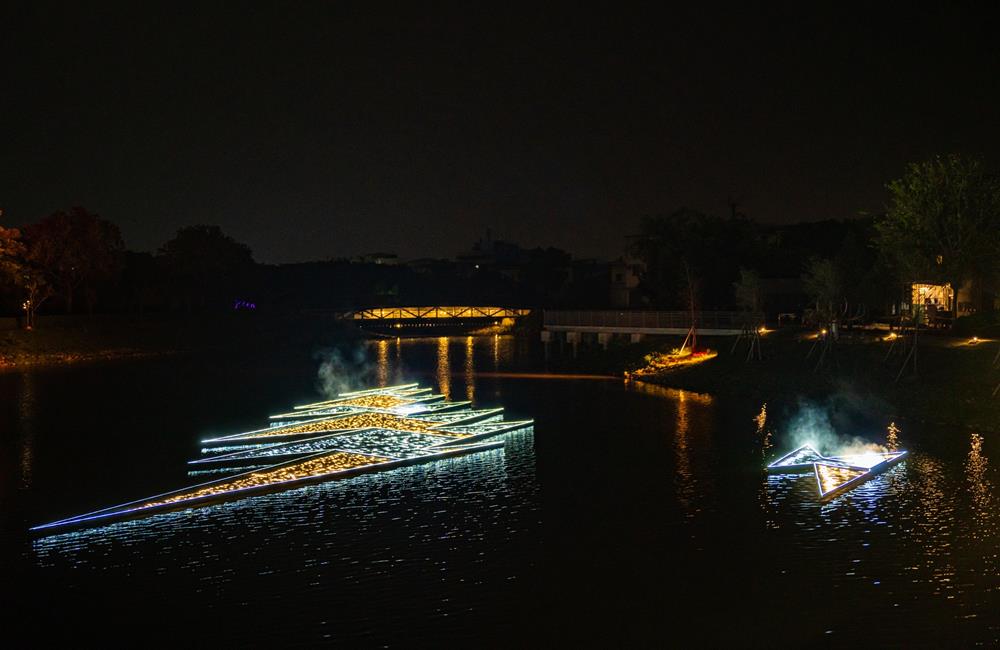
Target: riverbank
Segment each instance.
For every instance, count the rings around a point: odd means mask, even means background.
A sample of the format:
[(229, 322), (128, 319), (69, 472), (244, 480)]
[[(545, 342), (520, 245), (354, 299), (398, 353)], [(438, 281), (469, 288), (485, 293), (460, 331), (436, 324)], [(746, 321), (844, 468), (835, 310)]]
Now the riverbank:
[[(766, 401), (799, 397), (815, 401), (851, 403), (854, 408), (886, 413), (886, 418), (948, 426), (969, 427), (985, 431), (1000, 432), (1000, 397), (990, 395), (1000, 381), (1000, 369), (990, 368), (1000, 342), (987, 339), (971, 345), (968, 339), (942, 336), (927, 336), (920, 342), (917, 353), (917, 375), (908, 370), (896, 381), (904, 357), (897, 349), (886, 359), (891, 343), (875, 335), (840, 340), (817, 369), (819, 346), (810, 353), (815, 340), (793, 331), (767, 333), (762, 339), (762, 359), (747, 362), (745, 345), (731, 353), (732, 339), (711, 340), (719, 356), (704, 363), (681, 367), (642, 377), (645, 381), (682, 389)], [(640, 348), (631, 362), (631, 369), (641, 365)], [(661, 342), (661, 348), (668, 349), (673, 343)]]
[(236, 313), (197, 316), (147, 315), (50, 316), (41, 318), (39, 326), (30, 331), (11, 328), (0, 330), (0, 370), (14, 370), (31, 367), (123, 360), (163, 355), (195, 353), (245, 352), (249, 354), (276, 353), (310, 354), (314, 348), (357, 335), (323, 319), (301, 319)]

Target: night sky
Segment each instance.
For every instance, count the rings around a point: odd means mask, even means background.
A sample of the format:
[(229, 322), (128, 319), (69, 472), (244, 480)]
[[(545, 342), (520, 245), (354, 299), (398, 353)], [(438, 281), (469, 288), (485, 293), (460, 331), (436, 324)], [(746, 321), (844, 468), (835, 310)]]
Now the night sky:
[(290, 262), (392, 250), (403, 258), (455, 256), (491, 227), (495, 236), (530, 246), (558, 246), (582, 257), (616, 257), (641, 216), (685, 205), (723, 215), (731, 195), (754, 220), (778, 223), (849, 217), (885, 205), (884, 182), (901, 175), (905, 163), (938, 152), (971, 152), (1000, 164), (1000, 101), (996, 16), (960, 8), (882, 10), (853, 6), (691, 10), (659, 13), (584, 14), (571, 6), (551, 10), (497, 3), (493, 13), (398, 11), (391, 5), (351, 9), (342, 3), (279, 3), (251, 9), (247, 3), (134, 4), (133, 8), (27, 3), (1, 8), (0, 199), (6, 226), (33, 221), (57, 209), (80, 204), (119, 224), (130, 248), (153, 251), (183, 225), (211, 222), (250, 246), (260, 262)]

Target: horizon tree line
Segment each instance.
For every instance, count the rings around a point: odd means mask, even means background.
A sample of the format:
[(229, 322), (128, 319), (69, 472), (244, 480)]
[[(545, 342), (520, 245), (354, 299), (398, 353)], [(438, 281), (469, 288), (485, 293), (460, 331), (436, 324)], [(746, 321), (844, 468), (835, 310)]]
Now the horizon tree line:
[[(652, 308), (760, 310), (766, 279), (798, 277), (809, 299), (808, 309), (818, 323), (866, 317), (899, 296), (903, 285), (913, 282), (950, 283), (955, 292), (971, 281), (978, 310), (988, 311), (1000, 286), (1000, 180), (981, 160), (952, 154), (908, 165), (902, 177), (888, 183), (889, 201), (884, 212), (853, 219), (778, 226), (759, 224), (734, 208), (723, 218), (688, 208), (644, 217), (627, 250), (645, 263), (640, 285), (642, 303)], [(147, 307), (188, 312), (222, 309), (235, 298), (259, 289), (306, 306), (324, 306), (310, 291), (335, 302), (389, 302), (426, 295), (428, 281), (444, 299), (497, 298), (547, 306), (597, 299), (600, 283), (591, 270), (584, 286), (568, 288), (574, 281), (570, 254), (554, 249), (533, 251), (518, 283), (484, 273), (462, 278), (444, 261), (436, 270), (390, 269), (353, 270), (335, 261), (311, 263), (263, 274), (250, 249), (222, 232), (218, 226), (195, 225), (182, 228), (154, 254), (126, 251), (118, 226), (81, 207), (56, 212), (21, 229), (0, 227), (0, 291), (23, 311), (25, 326), (33, 326), (39, 307), (55, 304), (73, 314), (82, 300), (89, 315), (99, 303), (139, 312)]]

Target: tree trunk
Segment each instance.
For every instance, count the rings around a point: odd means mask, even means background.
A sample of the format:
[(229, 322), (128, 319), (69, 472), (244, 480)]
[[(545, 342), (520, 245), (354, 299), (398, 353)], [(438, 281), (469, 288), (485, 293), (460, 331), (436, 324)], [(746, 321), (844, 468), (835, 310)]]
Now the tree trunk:
[(953, 296), (950, 314), (951, 322), (953, 327), (958, 317), (959, 291), (961, 286), (961, 281), (952, 281), (951, 285), (953, 292)]

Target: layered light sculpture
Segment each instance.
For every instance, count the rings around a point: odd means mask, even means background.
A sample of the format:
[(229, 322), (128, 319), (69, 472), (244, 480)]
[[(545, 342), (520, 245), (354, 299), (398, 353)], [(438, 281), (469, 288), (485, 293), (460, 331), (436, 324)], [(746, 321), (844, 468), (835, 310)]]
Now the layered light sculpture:
[(323, 403), (325, 408), (350, 408), (347, 412), (331, 417), (319, 417), (295, 423), (205, 440), (211, 446), (202, 450), (206, 456), (189, 462), (194, 467), (210, 467), (210, 471), (230, 474), (224, 478), (34, 527), (32, 531), (44, 533), (80, 526), (98, 524), (170, 510), (181, 509), (288, 488), (311, 482), (322, 481), (502, 447), (503, 441), (481, 441), (488, 437), (532, 427), (532, 420), (502, 421), (502, 408), (472, 409), (465, 403), (451, 405), (448, 409), (424, 409), (410, 417), (391, 411), (429, 396), (429, 389), (420, 389), (415, 383), (346, 394)]
[(831, 456), (823, 456), (812, 446), (807, 444), (800, 447), (771, 463), (767, 467), (768, 473), (805, 473), (812, 472), (815, 477), (821, 502), (826, 502), (877, 476), (904, 459), (908, 451), (876, 452)]

